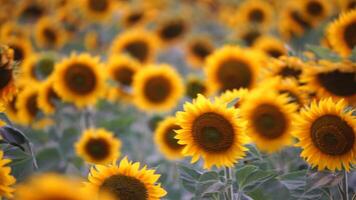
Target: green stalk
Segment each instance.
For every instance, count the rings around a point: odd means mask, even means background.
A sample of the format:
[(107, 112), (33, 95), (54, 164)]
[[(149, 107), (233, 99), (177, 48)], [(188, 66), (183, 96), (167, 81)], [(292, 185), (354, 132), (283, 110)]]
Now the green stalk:
[(234, 199), (233, 186), (232, 172), (232, 168), (226, 167), (225, 168), (225, 176), (228, 184), (232, 184), (228, 187), (227, 186), (226, 193), (226, 199), (228, 200), (232, 200)]

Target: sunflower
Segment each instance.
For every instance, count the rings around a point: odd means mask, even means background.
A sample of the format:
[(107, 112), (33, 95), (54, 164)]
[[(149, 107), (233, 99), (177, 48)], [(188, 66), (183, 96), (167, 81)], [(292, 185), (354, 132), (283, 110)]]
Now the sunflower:
[(172, 19), (167, 19), (159, 24), (159, 25), (156, 31), (157, 33), (158, 38), (164, 43), (169, 44), (174, 43), (172, 42), (177, 41), (181, 38), (184, 37), (185, 34), (188, 30), (188, 25), (186, 21), (182, 18), (170, 18)]
[(297, 3), (299, 4), (301, 8), (301, 12), (304, 18), (309, 22), (315, 26), (316, 25), (330, 16), (332, 9), (332, 3), (331, 1), (319, 0), (302, 0)]
[(352, 10), (356, 8), (356, 0), (338, 0), (338, 3), (341, 8), (342, 11), (348, 11)]
[(7, 102), (11, 100), (16, 92), (15, 78), (14, 67), (14, 51), (8, 47), (3, 45), (0, 45), (0, 101), (4, 101)]
[(212, 42), (209, 38), (205, 37), (195, 37), (188, 42), (186, 49), (188, 56), (188, 60), (192, 65), (194, 67), (202, 67), (204, 63), (206, 58), (214, 51), (214, 46)]
[(273, 12), (274, 10), (271, 4), (266, 1), (260, 0), (247, 0), (242, 3), (239, 7), (237, 12), (237, 16), (239, 23), (244, 24), (251, 24), (259, 26), (265, 28), (269, 28), (273, 20)]
[(253, 50), (245, 49), (240, 48), (236, 46), (225, 46), (212, 53), (207, 59), (205, 71), (207, 78), (208, 86), (212, 88), (212, 92), (213, 91), (221, 90), (220, 91), (236, 89), (242, 88), (246, 88), (250, 89), (255, 85), (261, 62), (261, 55)]
[(255, 27), (253, 28), (248, 27), (250, 28), (242, 28), (242, 30), (239, 30), (237, 36), (240, 39), (248, 46), (253, 46), (253, 45), (257, 39), (261, 37), (263, 35), (263, 31)]
[(157, 147), (168, 159), (179, 159), (183, 157), (182, 153), (181, 152), (184, 146), (180, 144), (178, 144), (178, 140), (176, 139), (175, 138), (176, 134), (175, 130), (181, 129), (180, 128), (176, 123), (176, 119), (173, 117), (168, 117), (163, 120), (159, 122), (157, 128), (155, 129), (155, 133), (154, 140)]
[(321, 66), (311, 66), (305, 70), (305, 74), (301, 77), (303, 82), (307, 83), (306, 88), (312, 91), (316, 91), (318, 97), (323, 98), (331, 97), (335, 99), (346, 99), (348, 103), (352, 105), (356, 105), (356, 82), (355, 78), (356, 74), (356, 64), (346, 61), (338, 63), (334, 63), (327, 61), (320, 61), (319, 64)]
[(209, 96), (212, 92), (208, 90), (207, 84), (206, 81), (198, 77), (193, 75), (189, 75), (187, 79), (186, 86), (186, 96), (187, 96), (192, 99), (195, 99), (199, 93), (205, 96)]
[(54, 90), (53, 85), (54, 84), (52, 79), (49, 79), (40, 85), (40, 87), (38, 97), (38, 105), (45, 114), (52, 114), (55, 112), (56, 106), (56, 101), (59, 101), (60, 99), (59, 97)]
[(292, 128), (292, 123), (297, 106), (294, 104), (289, 102), (287, 95), (279, 95), (273, 91), (269, 91), (270, 88), (259, 88), (249, 94), (243, 102), (241, 106), (241, 113), (243, 113), (243, 117), (249, 122), (248, 124), (247, 133), (256, 144), (258, 148), (265, 152), (272, 153), (281, 150), (285, 146), (292, 144), (293, 138), (291, 134)]
[(49, 174), (34, 175), (31, 179), (20, 185), (17, 188), (14, 199), (19, 200), (52, 200), (56, 199), (75, 200), (92, 200), (97, 199), (93, 196), (93, 192), (86, 190), (81, 189), (82, 185), (81, 181), (72, 178), (66, 177), (60, 175), (47, 173)]
[(24, 38), (17, 38), (11, 37), (13, 38), (8, 38), (5, 42), (4, 40), (5, 45), (9, 46), (14, 52), (14, 60), (17, 62), (21, 62), (28, 58), (32, 53), (32, 47), (31, 43), (28, 39)]
[(0, 151), (0, 176), (1, 180), (0, 189), (0, 198), (4, 197), (7, 198), (12, 198), (13, 196), (13, 194), (12, 194), (15, 190), (16, 189), (12, 188), (12, 185), (15, 184), (16, 180), (11, 174), (11, 169), (12, 168), (5, 166), (11, 162), (11, 160), (9, 159), (4, 159), (4, 152), (2, 151)]
[(80, 0), (80, 7), (88, 17), (89, 19), (96, 20), (102, 20), (106, 19), (111, 16), (115, 6), (115, 1), (113, 0)]
[(171, 109), (176, 106), (179, 100), (183, 95), (184, 91), (184, 87), (183, 82), (178, 72), (174, 68), (167, 64), (161, 64), (157, 66), (155, 65), (148, 66), (142, 69), (135, 74), (133, 81), (133, 88), (134, 100), (137, 107), (143, 110), (152, 111), (167, 111)]
[(216, 103), (219, 104), (228, 104), (232, 102), (238, 98), (238, 100), (234, 105), (235, 108), (239, 108), (247, 96), (249, 92), (248, 89), (242, 88), (238, 90), (237, 89), (231, 90), (227, 90), (215, 99)]
[(21, 1), (19, 6), (18, 7), (17, 12), (18, 18), (22, 21), (33, 23), (34, 22), (41, 18), (43, 16), (47, 15), (49, 11), (48, 1), (44, 0), (27, 0), (25, 1)]
[(38, 106), (38, 89), (32, 88), (29, 87), (19, 93), (18, 98), (16, 102), (16, 107), (18, 111), (19, 124), (20, 123), (24, 125), (28, 125), (36, 119), (41, 110)]
[(152, 19), (156, 14), (155, 10), (151, 9), (147, 9), (142, 7), (134, 8), (130, 7), (127, 9), (125, 9), (122, 18), (122, 22), (123, 26), (129, 28), (137, 26), (143, 25)]
[(130, 30), (122, 33), (117, 36), (114, 40), (111, 47), (111, 55), (126, 53), (136, 59), (142, 63), (147, 63), (151, 61), (154, 57), (158, 42), (156, 36), (152, 33), (144, 30), (134, 29), (135, 30)]
[(95, 104), (98, 98), (103, 94), (105, 86), (105, 76), (102, 64), (101, 65), (98, 57), (93, 57), (88, 54), (73, 54), (68, 58), (64, 59), (56, 65), (54, 75), (54, 91), (65, 101), (73, 102), (77, 107), (82, 107)]
[(66, 33), (60, 25), (59, 22), (54, 19), (50, 17), (43, 17), (36, 23), (35, 28), (35, 34), (36, 44), (40, 47), (44, 48), (57, 49), (61, 48), (64, 45), (66, 37)]
[(350, 169), (350, 164), (356, 164), (356, 129), (355, 116), (352, 116), (353, 109), (347, 112), (344, 110), (347, 106), (343, 100), (338, 101), (334, 101), (330, 98), (320, 100), (319, 102), (313, 101), (309, 107), (305, 107), (301, 112), (295, 124), (295, 129), (294, 134), (299, 141), (296, 145), (302, 148), (301, 157), (305, 158), (307, 162), (314, 167), (317, 166), (319, 171), (327, 168), (333, 171), (345, 168), (348, 172)]
[(129, 162), (125, 156), (121, 161), (118, 166), (114, 161), (111, 165), (103, 166), (101, 165), (93, 167), (91, 169), (88, 177), (89, 181), (86, 185), (89, 191), (93, 191), (99, 194), (103, 191), (110, 192), (115, 198), (115, 200), (158, 200), (162, 197), (166, 195), (166, 191), (162, 188), (161, 188), (160, 184), (155, 184), (161, 175), (155, 174), (155, 170), (150, 170), (145, 166), (141, 169), (139, 169), (141, 163), (137, 162), (135, 163)]
[(120, 155), (121, 142), (119, 139), (115, 138), (113, 133), (108, 131), (104, 129), (89, 129), (85, 130), (81, 137), (75, 145), (76, 153), (86, 161), (90, 163), (97, 164), (107, 164), (118, 158)]
[(306, 67), (304, 62), (300, 59), (298, 57), (288, 56), (282, 56), (277, 59), (273, 59), (270, 63), (269, 69), (269, 73), (268, 71), (270, 77), (280, 76), (283, 78), (295, 78), (296, 80), (300, 80), (300, 78), (303, 74)]
[(56, 16), (56, 21), (60, 22), (59, 23), (66, 32), (67, 39), (68, 38), (72, 38), (77, 33), (86, 25), (84, 22), (83, 18), (79, 16), (75, 9), (76, 8), (72, 8), (73, 6), (63, 9), (61, 9), (57, 12), (56, 13), (55, 18)]
[(84, 43), (86, 49), (89, 50), (95, 50), (100, 49), (101, 44), (100, 35), (95, 31), (90, 31), (85, 34)]
[(253, 48), (257, 49), (262, 51), (268, 55), (274, 58), (279, 58), (280, 56), (287, 55), (288, 51), (284, 43), (280, 40), (276, 38), (268, 36), (263, 36), (259, 38), (258, 38), (253, 45)]
[(18, 110), (16, 106), (17, 102), (17, 98), (18, 94), (17, 96), (18, 92), (10, 101), (4, 104), (6, 109), (5, 112), (5, 113), (9, 119), (13, 122), (19, 123), (20, 120), (18, 116)]
[(6, 41), (7, 39), (12, 37), (19, 38), (27, 38), (29, 35), (28, 31), (26, 31), (26, 27), (25, 26), (21, 26), (15, 22), (9, 22), (11, 21), (7, 22), (2, 25), (1, 24), (0, 33), (0, 38), (2, 41)]
[(204, 168), (209, 168), (214, 165), (217, 167), (230, 167), (234, 165), (237, 160), (245, 156), (245, 152), (247, 148), (243, 146), (248, 142), (248, 138), (245, 134), (245, 126), (246, 122), (239, 118), (238, 110), (233, 108), (227, 108), (225, 104), (212, 103), (202, 95), (198, 95), (197, 99), (194, 100), (193, 103), (186, 102), (184, 105), (184, 111), (178, 112), (176, 116), (177, 120), (176, 124), (182, 128), (176, 131), (178, 142), (180, 145), (185, 145), (182, 151), (183, 155), (188, 156), (192, 156), (192, 163), (197, 162), (201, 156), (204, 161)]
[(333, 49), (339, 53), (344, 56), (348, 56), (356, 45), (356, 11), (355, 9), (345, 13), (341, 13), (338, 19), (331, 23), (332, 24), (328, 27), (327, 34), (328, 40), (330, 43)]

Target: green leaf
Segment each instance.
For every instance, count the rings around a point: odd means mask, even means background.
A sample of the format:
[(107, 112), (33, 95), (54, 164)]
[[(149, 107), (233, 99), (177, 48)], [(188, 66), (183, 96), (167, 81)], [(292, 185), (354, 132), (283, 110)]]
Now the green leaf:
[(308, 177), (306, 187), (309, 190), (307, 191), (311, 191), (318, 188), (327, 187), (331, 187), (335, 186), (342, 180), (343, 176), (343, 174), (341, 173), (336, 174), (328, 172), (316, 172)]
[(337, 54), (333, 52), (329, 49), (324, 47), (313, 45), (309, 45), (308, 43), (307, 48), (308, 49), (314, 53), (320, 59), (324, 59), (334, 61), (341, 61), (341, 57)]
[(202, 174), (199, 178), (199, 182), (212, 181), (219, 181), (219, 177), (218, 173), (214, 171), (209, 171), (211, 172), (206, 172)]
[(199, 179), (201, 175), (201, 173), (193, 168), (185, 165), (179, 165), (179, 170), (181, 177), (188, 180), (192, 180), (199, 181)]
[(76, 140), (77, 140), (80, 133), (76, 128), (71, 127), (64, 130), (63, 133), (62, 137), (60, 139), (59, 143), (62, 153), (63, 151), (64, 156), (69, 157), (73, 152), (73, 147)]
[(217, 193), (221, 192), (226, 188), (226, 184), (223, 183), (219, 181), (214, 180), (203, 182), (201, 182), (197, 183), (195, 195), (199, 197), (204, 197), (206, 194)]
[(58, 168), (60, 163), (60, 155), (57, 148), (51, 147), (52, 148), (47, 148), (43, 149), (37, 153), (36, 157), (38, 165), (40, 170), (43, 171), (53, 170)]
[(257, 171), (259, 169), (255, 166), (251, 165), (245, 165), (245, 166), (241, 168), (236, 171), (236, 177), (238, 185), (238, 186), (242, 188), (245, 184), (247, 177), (251, 175), (253, 173)]
[(246, 165), (240, 169), (237, 170), (236, 175), (238, 185), (240, 189), (240, 190), (247, 191), (252, 190), (261, 184), (275, 177), (276, 175), (274, 172), (270, 171), (265, 171), (261, 170), (257, 167), (252, 165)]
[(184, 188), (188, 191), (192, 193), (195, 193), (196, 187), (196, 182), (194, 181), (182, 178), (181, 181)]
[(237, 102), (241, 101), (240, 100), (240, 98), (235, 98), (234, 100), (230, 101), (227, 105), (228, 108), (236, 107), (234, 106), (238, 103)]

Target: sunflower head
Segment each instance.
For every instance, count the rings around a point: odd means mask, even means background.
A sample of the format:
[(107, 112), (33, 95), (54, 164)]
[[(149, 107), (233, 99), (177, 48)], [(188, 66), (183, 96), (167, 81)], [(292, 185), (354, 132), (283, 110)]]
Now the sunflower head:
[(99, 164), (107, 164), (118, 158), (120, 154), (119, 150), (121, 146), (121, 141), (114, 137), (113, 133), (110, 132), (104, 129), (89, 129), (85, 130), (81, 137), (75, 145), (76, 152), (80, 156), (86, 161), (90, 163)]
[(305, 63), (303, 61), (296, 57), (290, 56), (282, 56), (277, 59), (273, 59), (270, 63), (269, 70), (269, 76), (272, 77), (281, 76), (283, 79), (288, 78), (293, 78), (297, 80), (299, 80), (302, 74), (303, 74), (303, 70), (307, 67), (305, 67)]
[(32, 53), (32, 47), (31, 43), (28, 39), (24, 38), (12, 38), (14, 37), (7, 39), (5, 43), (8, 46), (13, 50), (14, 54), (14, 61), (20, 62), (20, 63), (29, 57)]
[(3, 151), (0, 151), (0, 176), (1, 180), (0, 187), (0, 197), (11, 198), (13, 197), (13, 193), (15, 190), (16, 189), (12, 188), (12, 185), (15, 184), (16, 180), (10, 173), (11, 173), (11, 168), (7, 166), (5, 166), (11, 162), (11, 160), (9, 159), (3, 159), (4, 153)]
[(258, 88), (251, 92), (243, 102), (241, 108), (241, 112), (244, 118), (249, 121), (248, 126), (247, 133), (261, 150), (272, 153), (281, 149), (285, 146), (291, 144), (293, 140), (291, 135), (292, 127), (292, 123), (297, 106), (290, 103), (286, 95), (279, 95), (273, 91), (269, 91), (270, 88)]
[(103, 166), (98, 166), (91, 168), (88, 179), (90, 181), (86, 184), (86, 188), (90, 191), (93, 191), (100, 195), (103, 192), (108, 192), (112, 194), (115, 198), (113, 199), (128, 200), (134, 199), (136, 200), (155, 199), (159, 199), (166, 195), (166, 191), (162, 188), (161, 188), (160, 184), (156, 184), (157, 180), (159, 179), (160, 175), (156, 174), (154, 170), (150, 170), (145, 166), (140, 170), (140, 163), (131, 163), (125, 156), (121, 161), (118, 166), (114, 161), (111, 165)]
[(48, 17), (44, 17), (39, 20), (38, 21), (35, 28), (35, 36), (38, 47), (39, 46), (43, 48), (58, 48), (62, 47), (65, 41), (66, 36), (65, 33), (66, 33), (55, 19)]
[(68, 101), (74, 103), (78, 107), (82, 107), (95, 104), (98, 98), (103, 94), (105, 86), (105, 75), (103, 72), (102, 66), (99, 61), (99, 57), (93, 57), (87, 54), (73, 54), (68, 58), (66, 58), (56, 64), (54, 75), (53, 77), (54, 81), (54, 90), (63, 100)]
[(268, 55), (269, 56), (275, 58), (279, 58), (280, 56), (287, 55), (288, 52), (287, 49), (282, 41), (276, 38), (268, 36), (263, 36), (256, 40), (256, 41), (252, 47), (262, 51)]
[(213, 52), (214, 48), (214, 46), (211, 40), (207, 38), (206, 38), (197, 37), (190, 40), (187, 46), (188, 57), (188, 61), (192, 64), (193, 67), (202, 67), (202, 66), (204, 63), (206, 58)]
[(273, 17), (273, 8), (271, 4), (266, 1), (256, 0), (247, 0), (242, 3), (239, 8), (237, 12), (236, 11), (238, 20), (240, 23), (244, 23), (256, 25), (261, 27), (268, 28), (272, 21)]
[(48, 79), (48, 80), (41, 84), (40, 87), (38, 97), (38, 104), (41, 108), (45, 114), (53, 114), (55, 111), (57, 102), (60, 101), (60, 98), (54, 90), (53, 85), (53, 79)]
[(177, 123), (182, 129), (176, 130), (177, 134), (178, 144), (185, 145), (182, 152), (184, 156), (192, 156), (192, 162), (197, 162), (201, 156), (204, 161), (204, 168), (209, 168), (214, 165), (218, 167), (228, 166), (229, 167), (234, 165), (238, 160), (245, 156), (245, 152), (247, 148), (243, 146), (248, 142), (247, 136), (245, 134), (244, 129), (246, 123), (239, 116), (238, 110), (234, 108), (227, 108), (225, 104), (220, 104), (211, 102), (202, 95), (198, 95), (198, 97), (191, 103), (188, 102), (184, 104), (184, 111), (177, 112)]
[(184, 19), (180, 18), (173, 18), (162, 22), (162, 23), (158, 28), (157, 33), (158, 37), (165, 43), (170, 43), (179, 39), (180, 38), (181, 38), (184, 36), (188, 29), (188, 25), (186, 21)]
[(196, 98), (198, 94), (202, 94), (205, 96), (209, 96), (211, 93), (208, 89), (207, 85), (205, 81), (198, 77), (193, 75), (189, 75), (186, 84), (186, 96), (187, 96), (192, 99), (194, 99)]
[(317, 166), (319, 171), (326, 168), (333, 171), (343, 169), (350, 170), (350, 165), (356, 163), (355, 155), (356, 153), (356, 133), (355, 118), (352, 114), (353, 110), (345, 111), (347, 106), (343, 100), (338, 101), (334, 101), (330, 98), (320, 100), (319, 102), (313, 101), (310, 106), (306, 107), (301, 111), (295, 124), (294, 134), (299, 141), (296, 145), (302, 148), (301, 157), (305, 158), (308, 163), (314, 167)]
[(111, 15), (115, 6), (115, 1), (111, 0), (81, 0), (79, 5), (82, 10), (83, 8), (84, 13), (91, 19), (95, 21), (98, 21), (108, 19)]
[(138, 71), (134, 77), (133, 84), (133, 89), (135, 105), (139, 108), (148, 111), (167, 111), (171, 109), (176, 106), (178, 102), (183, 95), (184, 91), (184, 87), (183, 82), (178, 72), (174, 68), (167, 64), (162, 64), (157, 66), (153, 65), (152, 66), (148, 66)]
[(16, 92), (15, 78), (14, 67), (14, 51), (8, 47), (3, 45), (0, 45), (0, 101), (2, 101), (7, 102), (11, 100)]
[(246, 89), (242, 88), (238, 90), (236, 89), (232, 90), (228, 90), (223, 93), (219, 96), (215, 98), (215, 100), (218, 104), (222, 103), (223, 104), (228, 104), (232, 102), (237, 99), (238, 99), (234, 105), (233, 104), (234, 108), (240, 108), (241, 105), (243, 101), (244, 101), (248, 94), (248, 89)]
[(38, 89), (32, 88), (25, 88), (27, 89), (21, 91), (18, 96), (17, 99), (16, 103), (16, 107), (18, 111), (18, 116), (21, 124), (28, 125), (35, 121), (38, 117), (41, 111), (41, 110), (38, 105)]

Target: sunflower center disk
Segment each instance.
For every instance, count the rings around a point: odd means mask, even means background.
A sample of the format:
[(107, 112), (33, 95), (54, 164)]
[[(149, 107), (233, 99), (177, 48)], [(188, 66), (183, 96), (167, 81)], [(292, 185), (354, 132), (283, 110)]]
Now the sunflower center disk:
[(21, 47), (15, 46), (10, 45), (10, 48), (12, 48), (14, 52), (14, 60), (17, 61), (21, 61), (23, 60), (25, 55), (23, 49)]
[(351, 49), (353, 49), (356, 45), (356, 22), (352, 22), (352, 23), (346, 26), (344, 32), (344, 39), (346, 42), (347, 46)]
[(12, 79), (12, 71), (13, 70), (9, 69), (0, 68), (0, 90), (6, 87)]
[(257, 107), (254, 111), (254, 113), (252, 117), (252, 124), (255, 130), (262, 136), (268, 139), (275, 139), (279, 137), (285, 133), (287, 128), (287, 121), (285, 116), (276, 106), (267, 104), (262, 104)]
[(53, 32), (55, 31), (48, 28), (46, 28), (45, 30), (44, 28), (43, 34), (48, 44), (53, 45), (55, 44), (57, 40), (57, 36), (55, 32)]
[(315, 16), (320, 16), (323, 12), (323, 8), (321, 4), (317, 2), (313, 1), (315, 2), (311, 1), (313, 2), (309, 2), (307, 5), (307, 11), (310, 15)]
[(318, 74), (318, 78), (322, 86), (329, 92), (338, 96), (351, 96), (356, 94), (356, 80), (355, 78), (356, 74), (351, 72), (350, 72), (331, 71), (333, 72)]
[(125, 86), (130, 86), (132, 82), (134, 73), (134, 71), (127, 67), (120, 67), (119, 69), (115, 71), (115, 80), (119, 83)]
[(89, 0), (89, 7), (95, 11), (102, 12), (106, 11), (109, 5), (108, 6), (108, 1), (106, 0)]
[(92, 70), (87, 66), (85, 64), (77, 63), (68, 68), (65, 74), (65, 81), (68, 88), (73, 92), (81, 95), (85, 95), (88, 94), (94, 90), (96, 86), (96, 76)]
[(291, 18), (299, 25), (303, 28), (306, 29), (308, 29), (312, 26), (305, 20), (304, 20), (298, 11), (293, 11), (291, 14)]
[(39, 111), (39, 109), (37, 105), (37, 94), (32, 94), (34, 95), (31, 95), (28, 99), (26, 103), (26, 107), (29, 113), (32, 117), (35, 117), (36, 116), (38, 111)]
[(96, 160), (102, 160), (106, 158), (109, 154), (110, 153), (109, 149), (109, 145), (106, 140), (99, 138), (95, 138), (97, 139), (92, 139), (86, 143), (88, 144), (85, 145), (85, 149), (88, 154), (93, 158)]
[(166, 100), (169, 95), (170, 95), (171, 91), (171, 84), (165, 77), (157, 76), (158, 77), (153, 77), (147, 81), (144, 87), (144, 94), (146, 98), (150, 101), (154, 103), (160, 103)]
[(176, 134), (174, 130), (177, 130), (181, 128), (177, 125), (175, 125), (173, 126), (168, 128), (166, 132), (165, 139), (166, 144), (173, 149), (177, 150), (182, 148), (184, 146), (179, 144), (178, 143), (178, 139), (175, 138)]
[(318, 149), (324, 153), (335, 156), (345, 154), (349, 152), (352, 148), (354, 144), (355, 140), (355, 136), (352, 127), (345, 122), (344, 120), (337, 116), (333, 115), (325, 115), (320, 117), (314, 121), (311, 127), (311, 134), (312, 140), (314, 144)]
[(211, 52), (211, 50), (207, 47), (202, 44), (198, 43), (197, 43), (192, 46), (192, 50), (195, 55), (202, 59), (206, 58)]
[(140, 21), (143, 17), (143, 13), (141, 12), (137, 12), (132, 14), (127, 18), (128, 23), (130, 24), (134, 24)]
[(251, 46), (256, 40), (258, 38), (261, 36), (261, 33), (257, 31), (251, 31), (242, 36), (243, 39), (245, 43), (249, 46)]
[(204, 113), (195, 120), (193, 124), (193, 138), (195, 142), (203, 149), (208, 152), (215, 153), (220, 153), (228, 150), (233, 144), (235, 139), (233, 127), (230, 122), (220, 115), (215, 113)]
[(44, 58), (40, 60), (39, 60), (35, 67), (33, 69), (33, 73), (38, 80), (43, 80), (49, 76), (53, 71), (54, 67), (54, 60), (49, 58)]
[(283, 55), (283, 52), (279, 51), (281, 50), (275, 49), (270, 49), (268, 50), (267, 51), (267, 52), (271, 57), (278, 58), (282, 55)]
[(146, 42), (142, 41), (135, 41), (126, 45), (124, 49), (126, 52), (141, 62), (143, 62), (147, 59), (149, 51), (149, 48)]
[(301, 70), (297, 69), (287, 66), (283, 67), (282, 68), (278, 73), (278, 75), (281, 75), (283, 77), (293, 77), (297, 79), (298, 79), (302, 72)]
[(113, 175), (105, 180), (101, 186), (100, 190), (111, 192), (111, 194), (115, 196), (117, 200), (147, 200), (148, 198), (148, 193), (147, 189), (144, 184), (139, 180), (133, 177), (122, 175)]
[(183, 26), (182, 22), (172, 22), (171, 24), (167, 24), (160, 32), (160, 35), (162, 39), (167, 40), (171, 40), (176, 38), (183, 34), (184, 30), (184, 24)]
[(25, 8), (22, 13), (23, 14), (21, 14), (24, 19), (31, 19), (33, 20), (38, 19), (44, 14), (44, 10), (40, 5), (34, 4), (29, 5), (27, 8)]
[(249, 14), (248, 19), (249, 17), (249, 21), (251, 21), (255, 23), (259, 23), (263, 22), (264, 18), (264, 13), (259, 9), (256, 9), (252, 10)]
[(243, 61), (235, 59), (229, 59), (227, 60), (222, 62), (217, 72), (217, 77), (221, 85), (223, 91), (225, 90), (229, 90), (243, 88), (249, 88), (252, 82), (252, 73), (249, 65)]
[(190, 82), (187, 86), (186, 92), (187, 96), (188, 96), (192, 98), (196, 98), (199, 93), (203, 94), (206, 90), (205, 86), (201, 83), (198, 81), (192, 81), (194, 82)]

